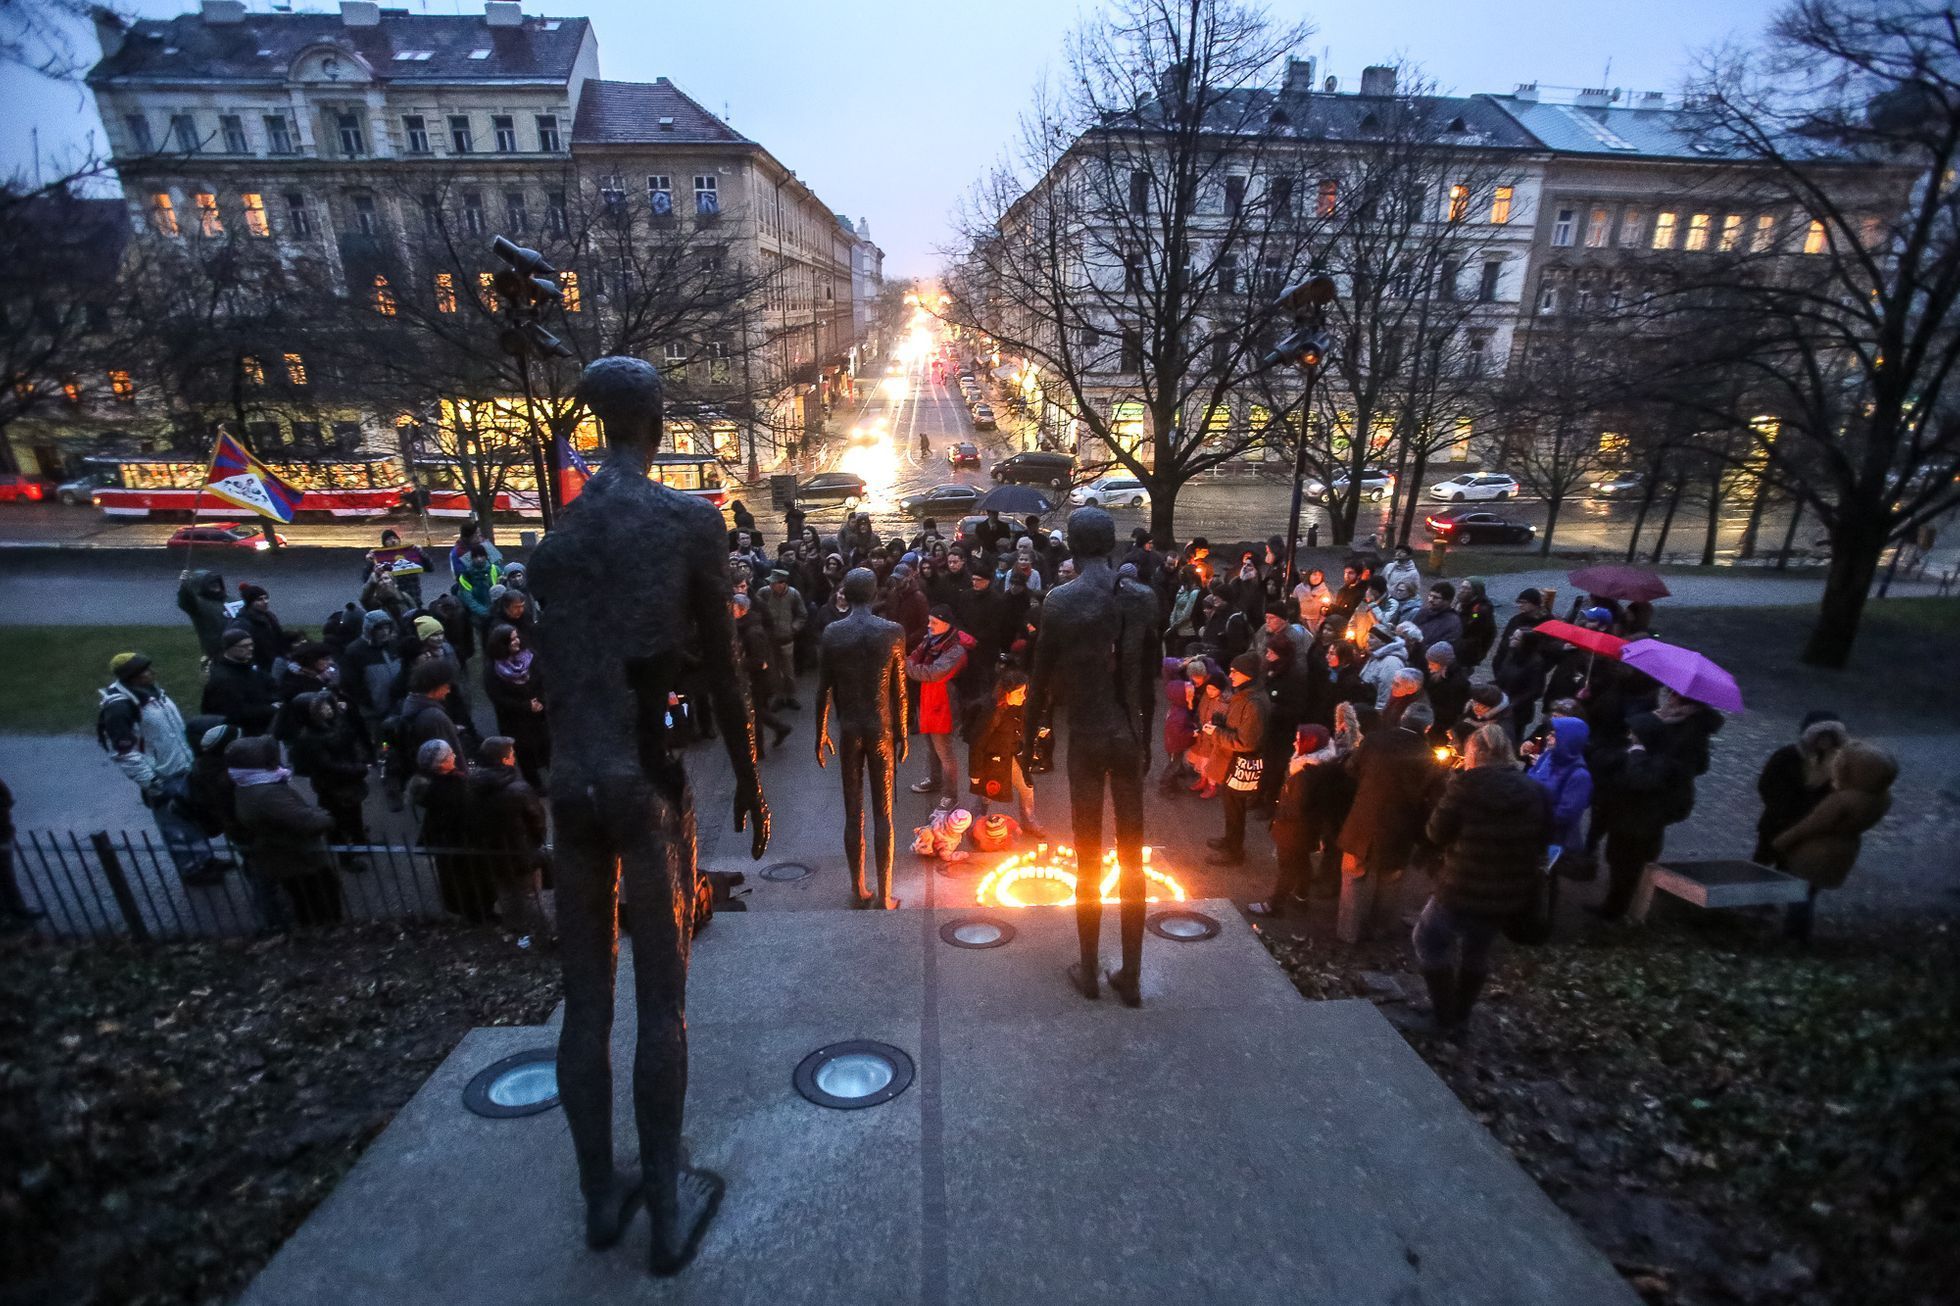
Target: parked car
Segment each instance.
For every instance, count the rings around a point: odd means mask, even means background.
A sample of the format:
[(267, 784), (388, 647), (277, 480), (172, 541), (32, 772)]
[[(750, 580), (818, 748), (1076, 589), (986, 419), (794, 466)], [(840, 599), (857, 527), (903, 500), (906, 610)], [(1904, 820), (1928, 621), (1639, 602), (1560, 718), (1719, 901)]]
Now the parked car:
[(1520, 488), (1518, 482), (1508, 474), (1496, 473), (1470, 473), (1432, 484), (1428, 496), (1438, 501), (1461, 502), (1476, 500), (1505, 500), (1516, 496)]
[[(1365, 469), (1362, 474), (1361, 497), (1370, 502), (1380, 502), (1392, 492), (1395, 481), (1393, 474), (1375, 469)], [(1351, 478), (1347, 472), (1337, 474), (1332, 483), (1332, 495), (1328, 483), (1313, 477), (1305, 483), (1305, 492), (1311, 498), (1325, 502), (1330, 498), (1345, 497)]]
[(1142, 507), (1149, 505), (1150, 496), (1146, 487), (1132, 475), (1124, 474), (1105, 476), (1074, 489), (1069, 496), (1069, 501), (1075, 505), (1104, 507), (1115, 506)]
[(797, 487), (796, 498), (798, 506), (811, 505), (837, 505), (850, 509), (863, 500), (867, 492), (866, 482), (856, 474), (844, 472), (825, 472), (813, 476)]
[(61, 483), (56, 487), (55, 496), (60, 503), (71, 506), (90, 503), (95, 490), (111, 484), (114, 478), (109, 474), (102, 472), (92, 472)]
[(1450, 544), (1510, 544), (1531, 543), (1535, 538), (1535, 526), (1514, 521), (1487, 510), (1451, 510), (1427, 516), (1425, 520), (1432, 535)]
[(1616, 499), (1636, 496), (1640, 494), (1645, 481), (1644, 474), (1639, 472), (1622, 472), (1611, 474), (1591, 484), (1591, 497), (1595, 499)]
[(972, 409), (971, 418), (972, 424), (976, 430), (996, 430), (997, 426), (995, 415), (991, 406), (983, 402), (975, 404)]
[(1047, 484), (1057, 490), (1065, 489), (1073, 478), (1075, 459), (1066, 453), (1043, 451), (1030, 451), (1011, 455), (996, 463), (991, 471), (991, 478), (997, 483)]
[(907, 515), (917, 517), (942, 514), (970, 514), (984, 492), (980, 487), (955, 483), (947, 483), (905, 496), (899, 500), (899, 509)]
[[(985, 513), (975, 513), (961, 518), (955, 527), (954, 540), (955, 544), (971, 544), (975, 538), (979, 525), (987, 519)], [(1017, 540), (1028, 533), (1019, 517), (1003, 514), (1003, 519), (1011, 528), (1012, 533), (1010, 539)]]
[(950, 466), (956, 469), (963, 466), (979, 467), (983, 461), (980, 452), (973, 442), (962, 441), (954, 443), (949, 447), (947, 457)]
[[(229, 522), (189, 524), (180, 528), (165, 542), (168, 548), (216, 547), (264, 550), (270, 547), (260, 526)], [(275, 532), (278, 543), (282, 545), (287, 543), (286, 537)]]
[(17, 474), (0, 474), (0, 503), (25, 502), (39, 502), (52, 496), (52, 487), (49, 481), (39, 477)]

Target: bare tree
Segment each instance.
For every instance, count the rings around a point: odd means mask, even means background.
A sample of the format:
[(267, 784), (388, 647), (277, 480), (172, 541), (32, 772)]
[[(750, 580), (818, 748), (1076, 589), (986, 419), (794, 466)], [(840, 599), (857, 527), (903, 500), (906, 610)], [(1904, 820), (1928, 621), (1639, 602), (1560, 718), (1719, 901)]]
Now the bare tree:
[[(1284, 321), (1271, 304), (1278, 291), (1304, 275), (1323, 222), (1299, 192), (1316, 149), (1289, 119), (1289, 103), (1272, 89), (1307, 29), (1276, 24), (1257, 8), (1224, 0), (1128, 0), (1084, 25), (1069, 41), (1066, 90), (1041, 89), (1024, 119), (1017, 152), (980, 185), (963, 223), (964, 247), (949, 279), (945, 318), (988, 335), (1038, 366), (1047, 392), (1087, 436), (1081, 445), (1137, 476), (1151, 492), (1153, 531), (1170, 533), (1181, 487), (1278, 432), (1298, 398), (1236, 411), (1233, 402), (1258, 372), (1272, 328)], [(1142, 413), (1138, 435), (1127, 410)]]

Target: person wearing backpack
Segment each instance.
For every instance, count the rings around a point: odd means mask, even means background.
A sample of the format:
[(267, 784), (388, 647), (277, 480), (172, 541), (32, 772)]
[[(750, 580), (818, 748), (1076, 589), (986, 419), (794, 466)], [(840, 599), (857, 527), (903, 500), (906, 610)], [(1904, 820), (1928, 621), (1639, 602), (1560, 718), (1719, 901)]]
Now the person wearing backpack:
[(221, 882), (229, 866), (214, 856), (209, 840), (185, 809), (193, 755), (182, 714), (157, 680), (152, 660), (138, 652), (123, 652), (110, 659), (112, 682), (101, 690), (97, 724), (98, 741), (123, 773), (137, 786), (182, 881), (189, 887), (207, 887)]
[(1667, 826), (1685, 820), (1693, 811), (1695, 778), (1690, 764), (1667, 749), (1667, 723), (1650, 712), (1630, 721), (1631, 740), (1599, 761), (1601, 794), (1595, 820), (1605, 827), (1604, 852), (1609, 879), (1607, 897), (1589, 910), (1605, 921), (1616, 922), (1624, 918), (1647, 865), (1661, 857)]

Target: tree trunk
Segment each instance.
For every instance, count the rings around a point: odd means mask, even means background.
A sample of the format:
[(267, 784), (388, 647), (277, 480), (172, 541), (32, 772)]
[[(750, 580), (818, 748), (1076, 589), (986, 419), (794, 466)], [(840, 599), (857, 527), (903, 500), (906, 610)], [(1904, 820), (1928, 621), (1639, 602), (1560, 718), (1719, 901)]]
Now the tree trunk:
[(1641, 499), (1626, 550), (1624, 562), (1630, 565), (1636, 561), (1639, 541), (1659, 487), (1658, 477), (1650, 473), (1643, 486)]
[(1554, 533), (1561, 513), (1564, 495), (1560, 494), (1548, 497), (1547, 506), (1547, 520), (1540, 548), (1540, 556), (1550, 556)]
[(1720, 473), (1709, 484), (1707, 521), (1699, 564), (1705, 567), (1714, 565), (1715, 561), (1720, 509), (1726, 501), (1720, 490)]
[(1758, 475), (1750, 512), (1738, 546), (1738, 558), (1747, 560), (1755, 557), (1758, 534), (1769, 496), (1769, 483), (1766, 476)]
[(1164, 540), (1175, 541), (1174, 518), (1176, 497), (1181, 486), (1173, 482), (1158, 482), (1154, 479), (1146, 482), (1150, 492), (1150, 528), (1152, 535)]
[(1848, 664), (1864, 608), (1886, 541), (1886, 530), (1874, 527), (1853, 512), (1842, 515), (1831, 531), (1832, 556), (1816, 621), (1800, 658), (1806, 664), (1841, 670)]
[(1790, 519), (1780, 548), (1775, 566), (1778, 571), (1787, 569), (1790, 554), (1802, 515), (1804, 501), (1800, 496), (1792, 500)]
[(1401, 519), (1393, 543), (1399, 546), (1408, 545), (1427, 472), (1427, 455), (1419, 455), (1416, 459), (1402, 507)]
[(1651, 558), (1652, 565), (1658, 565), (1662, 562), (1665, 547), (1684, 489), (1684, 482), (1676, 480), (1673, 485), (1668, 503), (1655, 544)]

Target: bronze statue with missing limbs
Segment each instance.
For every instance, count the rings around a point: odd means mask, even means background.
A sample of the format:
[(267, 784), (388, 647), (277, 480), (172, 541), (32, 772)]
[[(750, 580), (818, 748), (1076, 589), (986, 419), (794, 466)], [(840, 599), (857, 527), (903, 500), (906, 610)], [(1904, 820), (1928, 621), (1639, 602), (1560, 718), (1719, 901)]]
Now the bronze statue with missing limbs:
[(1095, 891), (1102, 863), (1105, 786), (1113, 809), (1119, 872), (1121, 967), (1106, 976), (1113, 991), (1128, 1006), (1141, 1005), (1140, 968), (1146, 908), (1142, 852), (1142, 783), (1149, 766), (1150, 720), (1159, 659), (1158, 614), (1155, 596), (1140, 583), (1119, 577), (1110, 562), (1116, 539), (1113, 519), (1098, 507), (1081, 507), (1072, 512), (1067, 522), (1067, 542), (1077, 567), (1077, 576), (1053, 589), (1043, 601), (1027, 700), (1022, 765), (1032, 774), (1039, 727), (1052, 706), (1059, 709), (1065, 722), (1072, 830), (1082, 888), (1075, 898), (1080, 959), (1068, 969), (1070, 983), (1087, 999), (1099, 997), (1101, 895)]
[[(891, 895), (894, 866), (893, 806), (895, 766), (906, 759), (908, 732), (903, 633), (899, 624), (874, 615), (870, 608), (878, 587), (875, 572), (857, 567), (844, 576), (842, 588), (850, 613), (825, 627), (820, 643), (816, 757), (819, 767), (826, 766), (826, 749), (839, 756), (845, 812), (844, 847), (852, 884), (854, 907), (896, 908), (900, 902)], [(876, 899), (867, 891), (864, 870), (864, 790), (867, 777), (871, 788), (871, 812), (878, 887)], [(834, 704), (839, 742), (832, 744), (829, 727)]]
[[(590, 1245), (601, 1249), (620, 1240), (636, 1202), (645, 1201), (652, 1223), (651, 1272), (675, 1274), (691, 1260), (723, 1196), (720, 1176), (689, 1165), (680, 1141), (687, 1076), (685, 997), (697, 869), (694, 812), (684, 770), (665, 735), (668, 695), (689, 672), (691, 688), (709, 699), (735, 773), (734, 828), (752, 830), (751, 853), (760, 859), (769, 838), (769, 814), (758, 779), (753, 725), (732, 622), (725, 531), (715, 508), (648, 480), (648, 462), (662, 438), (663, 388), (657, 370), (641, 359), (611, 356), (592, 363), (581, 376), (578, 394), (603, 425), (609, 456), (534, 553), (529, 586), (549, 615), (537, 642), (547, 677), (553, 757), (549, 794), (556, 834), (557, 901), (566, 1007), (557, 1060), (559, 1092), (573, 1141)], [(611, 1052), (621, 880), (629, 902), (638, 1020), (632, 1091), (639, 1144), (638, 1166), (614, 1161)]]

